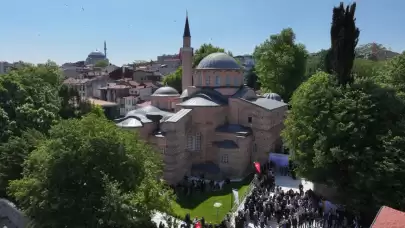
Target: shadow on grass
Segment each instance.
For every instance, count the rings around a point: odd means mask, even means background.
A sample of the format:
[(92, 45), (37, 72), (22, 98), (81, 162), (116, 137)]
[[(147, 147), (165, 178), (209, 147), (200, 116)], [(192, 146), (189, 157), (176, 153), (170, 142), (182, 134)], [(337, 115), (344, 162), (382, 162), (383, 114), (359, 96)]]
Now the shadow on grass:
[(214, 191), (207, 191), (203, 192), (194, 190), (191, 195), (186, 196), (188, 195), (183, 194), (183, 191), (179, 191), (176, 195), (176, 203), (182, 208), (191, 210), (195, 208), (208, 199), (212, 197), (219, 196), (224, 196), (229, 195), (229, 199), (231, 202), (232, 198), (231, 200), (232, 195), (230, 195), (232, 191), (232, 189), (238, 189), (238, 191), (241, 187), (249, 185), (253, 178), (253, 174), (250, 174), (241, 181), (239, 182), (231, 182), (230, 184), (226, 184), (224, 185), (222, 190)]

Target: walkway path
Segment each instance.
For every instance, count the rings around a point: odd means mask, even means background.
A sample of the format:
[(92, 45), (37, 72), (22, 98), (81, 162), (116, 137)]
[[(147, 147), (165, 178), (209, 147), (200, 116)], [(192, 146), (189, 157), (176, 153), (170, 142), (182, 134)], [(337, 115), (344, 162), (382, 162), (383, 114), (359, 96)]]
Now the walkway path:
[[(284, 176), (276, 175), (275, 178), (275, 184), (281, 187), (283, 191), (289, 191), (287, 190), (291, 189), (295, 191), (299, 191), (298, 187), (300, 183), (304, 186), (304, 191), (311, 189), (313, 190), (313, 183), (305, 180), (303, 179), (298, 179), (294, 180), (289, 176)], [(232, 214), (231, 221), (231, 227), (235, 227), (234, 220), (235, 216), (237, 216), (238, 212), (239, 211), (244, 209), (244, 203), (248, 195), (246, 195), (246, 196), (241, 202), (236, 212)], [(277, 227), (277, 223), (275, 221), (271, 221), (269, 225), (271, 225), (268, 227)], [(254, 226), (251, 222), (248, 226), (250, 227), (254, 227)]]

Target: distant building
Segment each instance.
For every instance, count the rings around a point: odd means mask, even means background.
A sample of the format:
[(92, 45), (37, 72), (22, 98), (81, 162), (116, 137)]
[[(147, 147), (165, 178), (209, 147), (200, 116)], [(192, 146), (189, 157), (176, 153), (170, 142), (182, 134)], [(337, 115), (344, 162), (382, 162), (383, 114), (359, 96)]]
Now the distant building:
[(133, 75), (132, 79), (135, 81), (141, 82), (144, 81), (151, 81), (155, 82), (162, 81), (163, 76), (161, 73), (157, 72), (154, 71), (137, 69), (138, 70), (133, 71)]
[(11, 68), (13, 64), (9, 63), (5, 61), (0, 61), (0, 74), (4, 74), (8, 72)]
[(119, 107), (119, 115), (123, 116), (130, 111), (136, 109), (138, 105), (146, 101), (150, 101), (150, 96), (157, 87), (153, 82), (140, 82), (134, 81), (129, 78), (125, 78), (106, 84), (108, 85), (99, 89), (101, 93), (101, 99), (106, 101), (118, 103)]
[(85, 62), (87, 66), (88, 65), (91, 64), (93, 65), (97, 63), (99, 61), (104, 61), (104, 60), (108, 61), (107, 54), (107, 49), (106, 42), (104, 42), (104, 53), (101, 52), (97, 50), (90, 53), (89, 54)]
[(89, 72), (80, 73), (79, 72), (78, 77), (73, 77), (69, 78), (64, 81), (64, 84), (72, 88), (76, 89), (81, 97), (92, 98), (99, 98), (101, 97), (100, 88), (106, 86), (109, 80), (108, 74), (104, 72), (100, 71), (91, 71)]

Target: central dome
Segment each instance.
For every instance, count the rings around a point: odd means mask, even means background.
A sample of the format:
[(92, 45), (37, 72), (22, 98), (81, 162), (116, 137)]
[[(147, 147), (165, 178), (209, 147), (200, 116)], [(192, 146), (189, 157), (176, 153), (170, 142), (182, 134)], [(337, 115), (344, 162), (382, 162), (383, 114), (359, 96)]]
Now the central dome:
[(196, 69), (241, 69), (241, 67), (236, 60), (232, 57), (224, 53), (212, 53), (207, 56), (201, 60)]
[(97, 51), (94, 51), (90, 53), (89, 53), (88, 57), (105, 57), (105, 56), (102, 52), (95, 50)]

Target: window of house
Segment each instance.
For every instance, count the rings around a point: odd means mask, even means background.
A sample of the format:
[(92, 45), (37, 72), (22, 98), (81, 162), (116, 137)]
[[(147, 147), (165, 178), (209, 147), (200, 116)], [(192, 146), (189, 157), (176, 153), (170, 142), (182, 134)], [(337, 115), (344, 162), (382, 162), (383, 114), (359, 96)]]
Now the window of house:
[(200, 151), (201, 149), (201, 135), (200, 133), (196, 133), (194, 134), (189, 134), (187, 137), (187, 150), (192, 151)]
[(225, 154), (221, 156), (221, 163), (229, 163), (229, 161), (228, 154)]
[(166, 154), (166, 152), (167, 148), (165, 147), (163, 147), (162, 150), (162, 154)]
[(230, 81), (230, 77), (228, 74), (226, 77), (226, 85), (229, 86), (230, 86), (231, 82)]
[(215, 82), (216, 86), (220, 86), (220, 76), (217, 75), (216, 78)]
[(252, 117), (248, 117), (248, 123), (252, 123)]
[(210, 76), (209, 75), (205, 77), (206, 79), (206, 86), (209, 86), (210, 84)]

